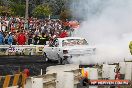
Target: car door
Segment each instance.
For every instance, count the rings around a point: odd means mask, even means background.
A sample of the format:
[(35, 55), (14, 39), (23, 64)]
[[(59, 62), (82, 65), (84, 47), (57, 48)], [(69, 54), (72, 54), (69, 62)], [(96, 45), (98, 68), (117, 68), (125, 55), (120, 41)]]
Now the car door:
[(52, 59), (52, 55), (51, 50), (52, 52), (52, 46), (48, 45), (49, 46), (45, 46), (44, 51), (49, 59)]
[(58, 60), (58, 56), (59, 48), (59, 43), (58, 39), (55, 39), (53, 42), (53, 47), (51, 49), (52, 57), (54, 60)]

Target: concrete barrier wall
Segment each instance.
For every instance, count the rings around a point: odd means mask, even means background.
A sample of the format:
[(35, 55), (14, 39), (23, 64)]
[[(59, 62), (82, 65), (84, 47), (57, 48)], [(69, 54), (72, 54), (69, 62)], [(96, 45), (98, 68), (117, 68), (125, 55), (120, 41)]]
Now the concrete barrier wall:
[[(120, 70), (120, 74), (124, 74), (125, 75), (125, 79), (130, 80), (132, 80), (132, 62), (120, 62), (119, 65)], [(116, 65), (113, 65), (103, 64), (102, 71), (102, 78), (115, 79), (115, 78), (116, 72), (115, 74), (116, 69)], [(124, 77), (123, 76), (123, 78), (124, 78)]]
[(125, 74), (126, 66), (126, 62), (120, 62), (119, 65), (120, 69), (120, 73), (123, 74)]
[(102, 71), (102, 78), (107, 79), (115, 79), (115, 75), (116, 75), (115, 71), (116, 69), (116, 65), (113, 65), (103, 64)]
[(132, 62), (126, 62), (125, 75), (125, 79), (130, 80), (132, 80)]
[(61, 65), (48, 67), (47, 70), (46, 74), (56, 73), (57, 75), (57, 80), (56, 78), (57, 81), (56, 88), (77, 88), (77, 84), (79, 83), (79, 76), (81, 76), (80, 70), (79, 69), (79, 65), (73, 65), (67, 64), (69, 65)]
[(56, 73), (51, 73), (53, 74), (47, 74), (39, 76), (37, 76), (35, 77), (36, 76), (28, 78), (26, 81), (25, 88), (56, 88)]

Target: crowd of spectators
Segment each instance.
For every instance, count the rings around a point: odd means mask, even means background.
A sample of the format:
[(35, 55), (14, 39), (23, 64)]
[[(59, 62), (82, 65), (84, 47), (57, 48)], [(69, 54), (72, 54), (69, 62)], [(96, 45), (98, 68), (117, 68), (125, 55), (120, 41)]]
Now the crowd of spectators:
[(48, 41), (53, 42), (51, 41), (55, 38), (62, 38), (66, 37), (71, 36), (71, 32), (74, 30), (69, 26), (64, 26), (63, 22), (61, 20), (57, 19), (41, 19), (33, 18), (29, 18), (27, 22), (23, 19), (25, 18), (19, 17), (0, 17), (0, 45), (6, 45), (4, 44), (13, 45), (26, 45), (24, 44), (28, 45), (32, 44), (37, 45), (46, 45), (46, 41)]

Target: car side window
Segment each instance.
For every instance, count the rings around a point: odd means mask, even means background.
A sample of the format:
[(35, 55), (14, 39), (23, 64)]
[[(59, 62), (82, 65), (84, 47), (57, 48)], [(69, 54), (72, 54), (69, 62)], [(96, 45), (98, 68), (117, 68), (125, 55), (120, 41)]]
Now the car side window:
[(59, 42), (58, 39), (56, 39), (54, 45), (54, 47), (58, 47), (59, 46)]
[(54, 39), (53, 42), (48, 46), (53, 47), (58, 47), (59, 44), (58, 39)]

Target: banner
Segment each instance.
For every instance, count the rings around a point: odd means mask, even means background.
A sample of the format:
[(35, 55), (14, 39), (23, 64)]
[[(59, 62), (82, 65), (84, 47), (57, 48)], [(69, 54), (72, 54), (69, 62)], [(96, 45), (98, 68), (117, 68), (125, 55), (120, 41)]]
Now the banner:
[(44, 45), (11, 45), (13, 46), (5, 45), (0, 45), (0, 55), (42, 55), (43, 53), (43, 51)]

